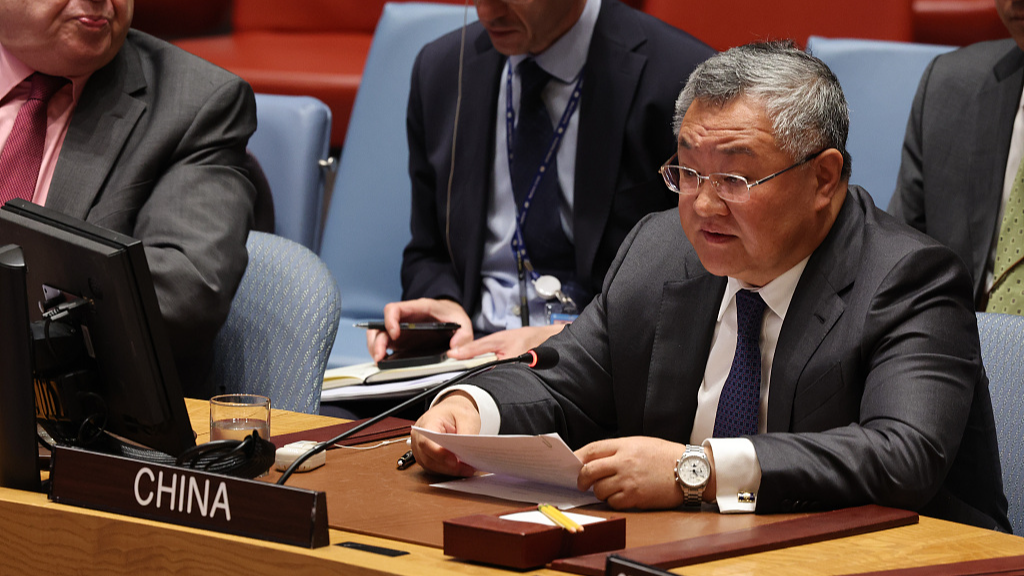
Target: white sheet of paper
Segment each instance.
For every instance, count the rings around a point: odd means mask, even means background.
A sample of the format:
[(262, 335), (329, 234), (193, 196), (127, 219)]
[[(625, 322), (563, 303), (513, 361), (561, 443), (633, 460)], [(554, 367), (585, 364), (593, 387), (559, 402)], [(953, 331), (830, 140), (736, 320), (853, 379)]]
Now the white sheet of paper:
[[(500, 519), (541, 524), (551, 526), (558, 526), (555, 522), (538, 510), (513, 513), (500, 516)], [(579, 524), (583, 526), (607, 520), (602, 517), (567, 512), (565, 515)]]
[(492, 497), (519, 502), (538, 504), (547, 503), (562, 510), (566, 510), (576, 507), (599, 503), (592, 491), (581, 492), (575, 487), (570, 488), (535, 482), (498, 474), (486, 474), (433, 484), (430, 486), (461, 492)]
[(414, 427), (420, 433), (456, 455), (463, 462), (480, 471), (505, 475), (567, 488), (576, 489), (577, 478), (583, 464), (557, 434), (535, 435), (465, 435), (441, 433)]

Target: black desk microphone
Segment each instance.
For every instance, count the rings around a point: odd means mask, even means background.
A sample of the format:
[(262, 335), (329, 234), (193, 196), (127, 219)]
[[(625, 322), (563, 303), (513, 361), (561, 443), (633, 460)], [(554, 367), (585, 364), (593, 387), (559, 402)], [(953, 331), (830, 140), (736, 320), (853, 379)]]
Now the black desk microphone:
[(538, 347), (516, 357), (492, 361), (480, 365), (454, 378), (434, 385), (415, 396), (369, 419), (329, 440), (320, 443), (298, 457), (283, 473), (275, 484), (283, 485), (292, 474), (301, 464), (314, 455), (320, 453), (339, 441), (348, 437), (420, 401), (437, 392), (442, 388), (456, 384), (464, 380), (501, 364), (524, 363), (535, 369), (546, 369), (556, 366), (559, 360), (559, 354), (555, 349), (547, 347)]

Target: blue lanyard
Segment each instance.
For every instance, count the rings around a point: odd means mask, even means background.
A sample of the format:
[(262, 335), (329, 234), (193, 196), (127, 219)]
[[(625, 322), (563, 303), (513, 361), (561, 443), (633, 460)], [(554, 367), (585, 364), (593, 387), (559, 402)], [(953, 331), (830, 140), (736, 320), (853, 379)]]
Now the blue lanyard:
[[(515, 222), (515, 232), (511, 243), (512, 249), (518, 263), (530, 273), (531, 279), (536, 280), (539, 276), (530, 263), (522, 233), (522, 227), (525, 223), (532, 200), (552, 160), (556, 155), (572, 115), (578, 106), (580, 98), (583, 76), (581, 72), (566, 107), (554, 132), (546, 154), (533, 179), (523, 202), (523, 206), (516, 205), (517, 215)], [(515, 123), (515, 112), (512, 105), (512, 82), (513, 74), (511, 61), (508, 66), (506, 86), (506, 133), (507, 151), (509, 166), (509, 174), (512, 175), (512, 163), (513, 135)], [(551, 177), (558, 178), (556, 174)]]

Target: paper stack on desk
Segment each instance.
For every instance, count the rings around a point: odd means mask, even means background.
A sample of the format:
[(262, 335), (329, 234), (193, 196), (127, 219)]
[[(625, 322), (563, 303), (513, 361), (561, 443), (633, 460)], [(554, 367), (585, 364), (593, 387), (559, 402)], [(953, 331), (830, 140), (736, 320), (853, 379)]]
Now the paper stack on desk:
[(523, 435), (464, 435), (440, 433), (414, 427), (417, 431), (458, 456), (461, 461), (482, 472), (492, 473), (432, 485), (438, 487), (518, 501), (536, 503), (547, 502), (561, 509), (565, 509), (600, 502), (591, 491), (582, 492), (577, 489), (576, 482), (582, 463), (557, 434), (531, 436)]

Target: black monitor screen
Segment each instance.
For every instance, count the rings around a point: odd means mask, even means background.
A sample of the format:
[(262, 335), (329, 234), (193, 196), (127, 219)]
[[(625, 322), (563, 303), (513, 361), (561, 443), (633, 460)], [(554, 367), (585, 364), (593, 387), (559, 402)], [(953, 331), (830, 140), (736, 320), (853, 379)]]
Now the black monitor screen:
[[(142, 242), (21, 200), (13, 200), (0, 209), (0, 246), (12, 244), (22, 248), (27, 275), (27, 291), (35, 361), (33, 369), (37, 421), (57, 439), (82, 444), (84, 430), (102, 430), (174, 456), (196, 445), (143, 248)], [(0, 350), (0, 366), (18, 359), (4, 358), (5, 351)]]

